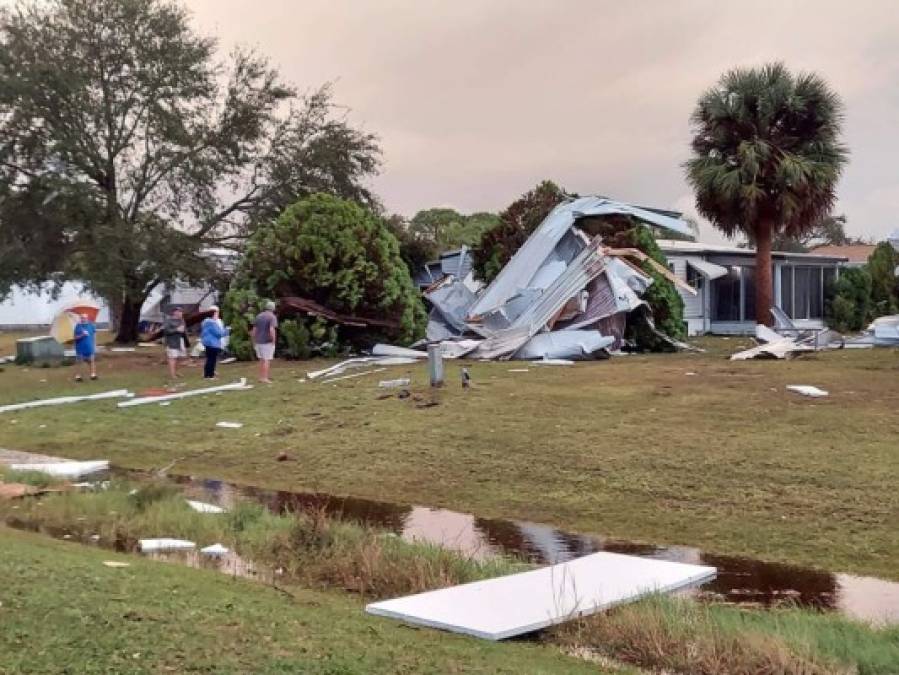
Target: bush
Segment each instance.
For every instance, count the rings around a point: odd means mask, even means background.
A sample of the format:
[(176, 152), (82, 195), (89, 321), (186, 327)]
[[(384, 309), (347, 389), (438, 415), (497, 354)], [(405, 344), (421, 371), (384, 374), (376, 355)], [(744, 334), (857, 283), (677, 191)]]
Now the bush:
[(899, 253), (887, 242), (880, 242), (869, 258), (867, 264), (867, 268), (871, 278), (871, 297), (874, 316), (881, 316), (899, 313), (899, 278), (894, 274), (899, 263)]
[[(343, 326), (305, 324), (315, 345), (317, 330), (330, 350), (338, 350), (337, 341), (358, 342), (380, 339), (409, 342), (423, 335), (427, 317), (419, 294), (399, 253), (399, 245), (384, 220), (353, 202), (322, 194), (317, 194), (297, 202), (286, 209), (276, 221), (260, 227), (251, 237), (224, 304), (226, 317), (244, 317), (251, 320), (253, 311), (263, 297), (303, 297), (314, 301), (336, 312), (396, 321), (398, 329), (382, 329), (375, 335)], [(235, 353), (239, 357), (243, 336), (238, 333)], [(299, 339), (297, 328), (291, 337)]]
[(872, 283), (871, 274), (864, 268), (849, 268), (841, 270), (839, 278), (829, 284), (826, 290), (825, 316), (828, 326), (840, 332), (858, 331), (865, 327), (871, 318), (871, 305)]
[(302, 319), (288, 319), (280, 323), (279, 338), (279, 351), (284, 358), (293, 360), (309, 358), (311, 354), (310, 343), (310, 334)]

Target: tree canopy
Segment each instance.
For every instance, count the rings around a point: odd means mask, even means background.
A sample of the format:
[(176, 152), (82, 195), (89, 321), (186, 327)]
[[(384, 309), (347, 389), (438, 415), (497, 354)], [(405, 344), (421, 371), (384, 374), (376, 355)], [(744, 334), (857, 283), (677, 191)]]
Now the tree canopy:
[(482, 234), (480, 241), (473, 251), (475, 274), (488, 284), (495, 277), (555, 206), (573, 196), (550, 180), (544, 180), (531, 190), (521, 196), (499, 214), (499, 222)]
[[(829, 245), (839, 246), (857, 243), (865, 243), (860, 240), (849, 236), (845, 231), (846, 221), (846, 215), (828, 215), (804, 233), (798, 236), (779, 233), (772, 237), (772, 250), (788, 252), (807, 252), (818, 246)], [(745, 248), (754, 247), (754, 242), (751, 235), (746, 242), (739, 245)]]
[[(382, 218), (356, 203), (325, 194), (316, 194), (290, 205), (274, 222), (260, 225), (249, 240), (224, 304), (225, 319), (231, 321), (238, 340), (245, 336), (246, 322), (264, 298), (299, 297), (309, 299), (337, 313), (396, 321), (398, 329), (383, 331), (387, 338), (409, 342), (423, 333), (426, 317), (422, 301), (400, 256), (398, 243)], [(345, 330), (340, 337), (348, 338)]]
[(840, 140), (842, 102), (819, 75), (807, 73), (793, 75), (781, 62), (754, 69), (734, 69), (723, 75), (719, 82), (701, 96), (691, 119), (694, 131), (692, 144), (693, 156), (685, 163), (687, 178), (694, 189), (698, 211), (728, 236), (742, 232), (757, 245), (756, 286), (756, 310), (758, 323), (769, 323), (772, 300), (771, 256), (772, 238), (779, 234), (794, 238), (803, 237), (829, 214), (835, 201), (835, 188), (849, 153)]
[(426, 262), (436, 259), (440, 253), (466, 246), (473, 247), (479, 243), (484, 232), (496, 226), (500, 221), (498, 215), (487, 212), (479, 212), (468, 215), (462, 214), (451, 208), (441, 207), (418, 211), (409, 222), (400, 217), (394, 217), (391, 221), (391, 226), (395, 234), (400, 241), (403, 258), (413, 273)]
[(77, 279), (108, 300), (120, 317), (119, 340), (134, 340), (140, 305), (156, 283), (207, 275), (203, 246), (234, 244), (303, 194), (325, 191), (367, 204), (376, 203), (364, 182), (378, 168), (379, 150), (375, 137), (352, 127), (326, 87), (303, 95), (284, 81), (264, 56), (240, 48), (221, 60), (214, 40), (195, 33), (182, 6), (165, 0), (51, 0), (21, 4), (0, 12), (0, 272), (0, 294), (14, 285)]
[(866, 267), (871, 277), (871, 299), (873, 307), (874, 316), (890, 315), (899, 312), (899, 279), (896, 275), (896, 271), (899, 267), (899, 254), (889, 242), (880, 242), (869, 257)]

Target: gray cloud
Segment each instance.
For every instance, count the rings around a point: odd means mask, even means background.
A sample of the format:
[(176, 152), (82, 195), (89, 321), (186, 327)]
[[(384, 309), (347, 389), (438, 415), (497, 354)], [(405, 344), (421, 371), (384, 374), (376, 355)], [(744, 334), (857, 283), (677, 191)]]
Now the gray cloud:
[(699, 94), (729, 68), (780, 59), (796, 70), (813, 70), (825, 76), (846, 102), (845, 138), (853, 154), (839, 191), (839, 209), (847, 214), (852, 234), (880, 237), (898, 226), (899, 174), (897, 170), (899, 106), (899, 15), (888, 1), (723, 3), (711, 1), (644, 2), (469, 0), (259, 0), (190, 0), (198, 29), (219, 37), (224, 48), (238, 43), (256, 46), (280, 66), (285, 76), (303, 88), (334, 80), (337, 99), (351, 108), (352, 119), (381, 136), (385, 152), (384, 172), (373, 183), (390, 210), (408, 214), (433, 205), (451, 205), (464, 211), (501, 208), (544, 176), (580, 192), (595, 192), (638, 202), (692, 210), (692, 198), (680, 165), (688, 157), (689, 114)]

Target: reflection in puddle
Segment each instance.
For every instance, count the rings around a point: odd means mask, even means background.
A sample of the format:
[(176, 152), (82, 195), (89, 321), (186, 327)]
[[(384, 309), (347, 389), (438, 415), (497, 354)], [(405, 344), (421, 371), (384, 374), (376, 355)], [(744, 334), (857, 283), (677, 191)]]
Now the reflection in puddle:
[[(689, 593), (704, 597), (722, 599), (732, 603), (771, 606), (787, 603), (824, 610), (835, 610), (852, 617), (875, 622), (899, 622), (899, 583), (874, 578), (824, 572), (786, 564), (765, 562), (748, 558), (710, 554), (694, 547), (639, 544), (595, 536), (573, 534), (545, 525), (523, 521), (478, 518), (472, 515), (444, 509), (402, 505), (348, 497), (344, 498), (316, 493), (295, 493), (240, 486), (224, 482), (181, 477), (175, 479), (190, 497), (229, 507), (241, 499), (254, 499), (276, 513), (317, 510), (391, 531), (407, 539), (438, 544), (477, 557), (505, 554), (522, 557), (539, 564), (561, 562), (597, 551), (607, 551), (672, 561), (716, 566), (719, 576)], [(199, 561), (205, 566), (216, 562)]]

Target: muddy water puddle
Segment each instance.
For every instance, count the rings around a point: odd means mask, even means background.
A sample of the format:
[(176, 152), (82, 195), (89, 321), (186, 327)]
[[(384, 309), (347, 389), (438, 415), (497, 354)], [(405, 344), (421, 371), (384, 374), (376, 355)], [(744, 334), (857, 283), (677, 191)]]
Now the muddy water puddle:
[(526, 521), (480, 518), (474, 515), (449, 510), (314, 493), (299, 493), (236, 485), (224, 481), (173, 477), (189, 497), (228, 507), (243, 499), (253, 499), (276, 513), (321, 510), (332, 516), (356, 521), (387, 530), (409, 540), (433, 543), (476, 557), (511, 555), (542, 564), (561, 562), (598, 551), (606, 551), (671, 561), (715, 566), (718, 570), (718, 577), (685, 594), (738, 604), (768, 607), (789, 604), (829, 611), (838, 611), (848, 616), (878, 623), (899, 623), (899, 583), (875, 578), (824, 572), (787, 564), (773, 563), (741, 557), (710, 554), (694, 547), (639, 544), (600, 536), (569, 533), (550, 526)]

